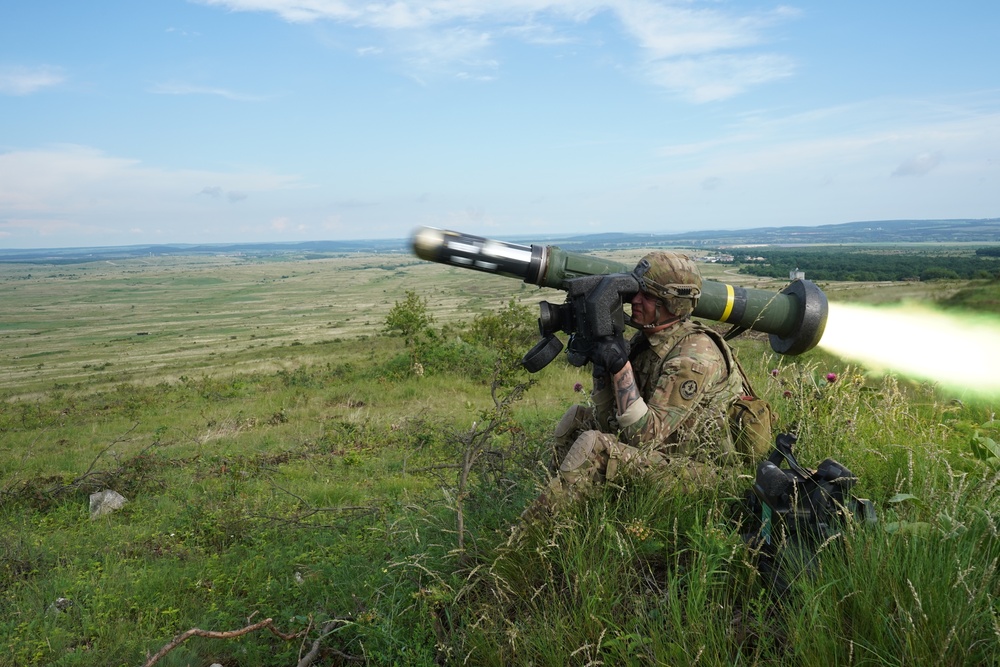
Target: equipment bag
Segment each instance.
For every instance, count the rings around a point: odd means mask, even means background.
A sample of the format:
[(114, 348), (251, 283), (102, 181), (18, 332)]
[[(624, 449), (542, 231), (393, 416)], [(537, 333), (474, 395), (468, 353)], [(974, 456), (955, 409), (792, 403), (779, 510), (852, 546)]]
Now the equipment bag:
[(800, 466), (791, 449), (797, 438), (790, 434), (779, 434), (775, 440), (774, 449), (769, 457), (758, 465), (751, 492), (747, 494), (746, 503), (753, 520), (745, 527), (744, 540), (761, 550), (761, 573), (768, 577), (774, 590), (780, 593), (787, 591), (792, 579), (802, 571), (808, 569), (817, 547), (825, 541), (839, 534), (845, 522), (854, 520), (864, 524), (877, 524), (874, 505), (870, 500), (856, 497), (850, 492), (858, 479), (850, 470), (832, 458), (827, 458), (814, 470)]
[(773, 445), (772, 433), (778, 421), (777, 415), (766, 400), (760, 398), (751, 385), (748, 376), (722, 335), (710, 328), (702, 326), (697, 330), (709, 336), (716, 344), (726, 362), (728, 381), (717, 390), (721, 393), (728, 392), (732, 400), (727, 411), (727, 420), (735, 451), (751, 461), (755, 461), (766, 455)]

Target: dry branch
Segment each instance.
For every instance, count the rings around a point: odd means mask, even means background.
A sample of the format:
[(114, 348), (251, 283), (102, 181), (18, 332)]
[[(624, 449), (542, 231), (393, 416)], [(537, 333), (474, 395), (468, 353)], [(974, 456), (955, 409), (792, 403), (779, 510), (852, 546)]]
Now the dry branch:
[(150, 667), (175, 648), (191, 637), (195, 636), (216, 639), (225, 639), (237, 637), (265, 628), (284, 640), (288, 641), (301, 637), (303, 633), (286, 634), (281, 632), (274, 626), (271, 617), (259, 622), (237, 630), (229, 631), (208, 631), (197, 628), (192, 628), (177, 636), (169, 643), (162, 648), (158, 653), (147, 660), (142, 667)]
[[(295, 667), (309, 667), (318, 656), (320, 651), (322, 640), (332, 632), (336, 624), (345, 622), (340, 619), (331, 619), (322, 627), (320, 636), (314, 641), (310, 651), (303, 656)], [(358, 656), (354, 656), (347, 654), (335, 649), (327, 649), (335, 655), (343, 660), (351, 662), (363, 662), (365, 658)]]

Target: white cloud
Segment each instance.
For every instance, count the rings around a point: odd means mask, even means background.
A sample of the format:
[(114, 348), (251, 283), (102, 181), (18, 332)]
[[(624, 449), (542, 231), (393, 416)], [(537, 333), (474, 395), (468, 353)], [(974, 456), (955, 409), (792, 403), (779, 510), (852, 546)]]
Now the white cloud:
[(663, 87), (676, 91), (684, 98), (696, 103), (715, 101), (735, 96), (754, 86), (789, 76), (794, 72), (794, 66), (790, 59), (782, 56), (762, 54), (744, 56), (725, 54), (721, 55), (657, 60), (648, 67), (650, 78)]
[(197, 194), (201, 195), (205, 195), (213, 198), (220, 198), (223, 194), (223, 189), (218, 186), (206, 186)]
[(204, 86), (200, 86), (176, 82), (158, 84), (149, 89), (153, 94), (180, 95), (203, 95), (218, 96), (235, 101), (250, 102), (264, 101), (267, 97), (236, 92), (227, 89)]
[(922, 176), (928, 173), (939, 165), (943, 159), (943, 154), (939, 151), (934, 152), (923, 152), (913, 156), (905, 160), (893, 171), (892, 176), (896, 177), (903, 176)]
[[(213, 172), (202, 170), (171, 170), (148, 166), (135, 159), (108, 155), (92, 148), (76, 145), (58, 145), (45, 148), (0, 153), (0, 231), (20, 238), (64, 232), (85, 235), (121, 233), (134, 227), (137, 222), (150, 226), (165, 224), (186, 236), (207, 232), (207, 221), (221, 219), (216, 199), (236, 203), (252, 194), (266, 197), (285, 191), (301, 192), (304, 186), (297, 177), (261, 171)], [(192, 226), (183, 231), (178, 225), (182, 222)]]
[[(637, 48), (639, 58), (635, 65), (651, 82), (696, 103), (725, 99), (760, 84), (791, 75), (795, 65), (786, 55), (758, 52), (769, 41), (765, 32), (778, 23), (798, 17), (797, 10), (782, 6), (763, 12), (739, 12), (722, 3), (685, 0), (512, 0), (494, 3), (470, 0), (199, 0), (203, 3), (236, 11), (271, 12), (290, 22), (330, 21), (386, 33), (385, 50), (395, 52), (414, 71), (415, 78), (457, 65), (464, 78), (482, 80), (493, 75), (470, 71), (460, 63), (489, 61), (488, 51), (503, 37), (535, 44), (563, 44), (574, 41), (573, 28), (601, 14), (612, 16)], [(368, 46), (359, 53), (364, 56), (381, 47)]]
[[(661, 171), (635, 187), (636, 200), (650, 208), (655, 202), (676, 219), (706, 227), (704, 221), (715, 219), (714, 227), (830, 223), (860, 220), (949, 217), (988, 217), (996, 215), (996, 191), (1000, 184), (1000, 170), (986, 166), (984, 157), (1000, 153), (1000, 111), (978, 112), (969, 106), (945, 119), (937, 112), (938, 104), (921, 104), (915, 99), (898, 99), (835, 107), (763, 120), (756, 115), (731, 129), (731, 135), (665, 148)], [(901, 178), (925, 174), (933, 170), (934, 178)], [(912, 156), (900, 163), (900, 156)]]
[(27, 95), (58, 85), (64, 82), (66, 78), (61, 69), (53, 66), (37, 66), (33, 67), (17, 66), (0, 66), (0, 94), (20, 96)]

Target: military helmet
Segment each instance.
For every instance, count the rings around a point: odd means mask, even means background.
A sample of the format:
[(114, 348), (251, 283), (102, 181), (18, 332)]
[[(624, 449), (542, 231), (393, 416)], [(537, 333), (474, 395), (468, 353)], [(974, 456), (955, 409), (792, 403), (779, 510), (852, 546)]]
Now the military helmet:
[(633, 273), (639, 284), (640, 290), (662, 301), (670, 312), (681, 317), (686, 317), (692, 313), (701, 294), (702, 278), (694, 262), (687, 255), (665, 251), (652, 251), (640, 260)]

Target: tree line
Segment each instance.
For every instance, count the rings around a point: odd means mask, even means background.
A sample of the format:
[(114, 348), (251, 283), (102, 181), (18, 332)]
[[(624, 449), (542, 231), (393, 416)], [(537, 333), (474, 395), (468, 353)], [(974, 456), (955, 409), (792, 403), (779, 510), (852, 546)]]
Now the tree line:
[[(785, 278), (795, 269), (803, 271), (810, 280), (847, 281), (922, 281), (946, 279), (1000, 279), (1000, 248), (982, 248), (974, 254), (947, 254), (940, 252), (888, 251), (800, 248), (790, 249), (755, 249), (756, 257), (741, 267), (741, 273), (764, 277)], [(748, 260), (738, 258), (734, 260), (742, 264)]]

